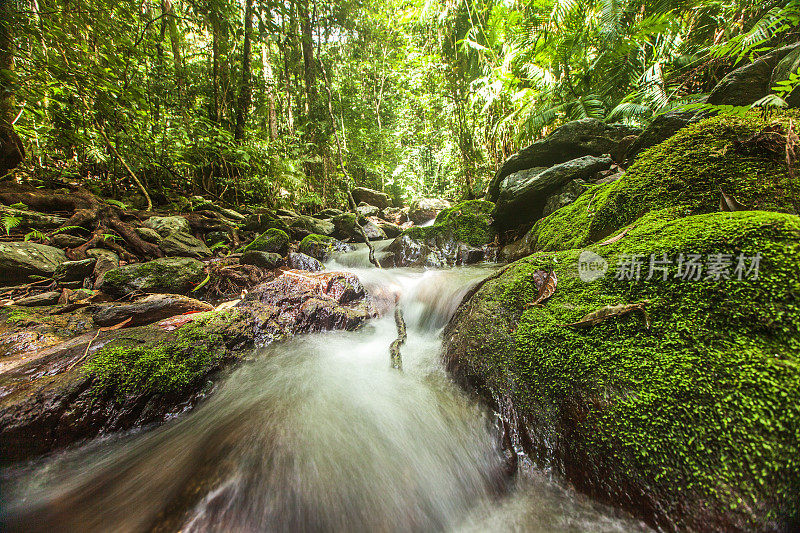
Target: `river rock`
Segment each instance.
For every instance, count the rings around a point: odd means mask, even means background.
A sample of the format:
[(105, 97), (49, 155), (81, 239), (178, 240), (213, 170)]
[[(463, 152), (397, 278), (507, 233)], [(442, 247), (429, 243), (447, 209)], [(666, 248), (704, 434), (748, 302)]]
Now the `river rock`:
[(31, 307), (54, 305), (58, 303), (62, 295), (61, 291), (49, 291), (19, 299), (14, 301), (13, 304), (18, 306)]
[(597, 172), (610, 168), (614, 161), (608, 156), (584, 156), (554, 166), (542, 171), (538, 168), (518, 171), (505, 177), (500, 185), (497, 203), (493, 215), (499, 227), (503, 229), (512, 229), (518, 226), (531, 224), (543, 216), (544, 208), (548, 198), (558, 192), (560, 188), (575, 179), (589, 180), (593, 178)]
[(289, 252), (287, 259), (287, 266), (292, 269), (314, 272), (322, 271), (324, 268), (320, 261), (303, 253), (297, 253)]
[(450, 203), (445, 200), (437, 198), (423, 198), (412, 201), (409, 208), (408, 217), (413, 223), (419, 225), (434, 219), (442, 211), (450, 207)]
[(160, 321), (173, 316), (196, 312), (214, 310), (213, 306), (195, 299), (186, 296), (173, 294), (153, 294), (129, 303), (123, 303), (104, 305), (94, 312), (93, 319), (96, 325), (103, 327), (115, 325), (127, 320), (132, 319), (125, 325), (129, 327), (143, 325)]
[(240, 263), (244, 265), (252, 265), (264, 269), (271, 270), (279, 267), (284, 264), (284, 260), (282, 256), (276, 253), (253, 250), (249, 250), (244, 253), (240, 259)]
[(64, 225), (68, 220), (63, 217), (42, 213), (0, 205), (0, 216), (4, 217), (8, 216), (19, 220), (19, 228), (45, 230), (54, 230)]
[(363, 237), (356, 231), (355, 227), (358, 222), (358, 218), (356, 214), (352, 213), (342, 213), (344, 214), (333, 217), (331, 221), (334, 225), (334, 233), (331, 235), (339, 239), (353, 239), (363, 241)]
[(330, 219), (336, 216), (340, 215), (344, 213), (342, 210), (334, 208), (327, 208), (313, 215), (314, 218), (325, 219)]
[(360, 224), (364, 233), (370, 241), (383, 240), (388, 238), (386, 233), (376, 224), (370, 220), (366, 220), (360, 223)]
[(6, 284), (17, 284), (32, 281), (34, 276), (51, 277), (59, 265), (67, 260), (66, 255), (61, 249), (46, 245), (30, 242), (9, 242), (0, 244), (0, 278)]
[(92, 275), (97, 261), (95, 258), (86, 258), (88, 259), (73, 261), (66, 261), (58, 265), (54, 273), (54, 278), (60, 282), (66, 282), (81, 281)]
[(382, 210), (380, 216), (384, 220), (391, 222), (391, 223), (399, 225), (409, 221), (409, 216), (408, 218), (409, 211), (409, 207), (398, 208), (400, 207), (390, 207)]
[(296, 239), (301, 239), (310, 234), (331, 235), (336, 228), (332, 222), (308, 216), (297, 216), (288, 223), (290, 234)]
[(187, 232), (183, 231), (176, 231), (163, 238), (158, 244), (160, 248), (166, 256), (201, 258), (212, 255), (211, 250), (199, 239)]
[(165, 237), (173, 233), (178, 232), (190, 233), (190, 226), (186, 218), (179, 216), (169, 216), (165, 217), (157, 216), (148, 218), (144, 223), (144, 226), (156, 231), (160, 236)]
[(267, 230), (241, 249), (242, 253), (250, 250), (277, 253), (284, 256), (288, 251), (289, 237), (284, 231), (272, 228)]
[(140, 238), (145, 241), (156, 244), (162, 239), (161, 235), (154, 229), (147, 227), (136, 227), (135, 231)]
[(392, 205), (392, 200), (390, 195), (379, 191), (362, 187), (357, 187), (352, 190), (353, 198), (357, 204), (363, 202), (372, 206), (376, 206), (380, 209), (384, 209)]
[(105, 272), (100, 289), (104, 292), (116, 296), (123, 296), (133, 293), (162, 293), (185, 294), (202, 282), (206, 275), (203, 263), (193, 258), (186, 258), (168, 257), (146, 262), (126, 265)]
[(378, 219), (374, 219), (370, 221), (373, 223), (385, 234), (386, 238), (394, 238), (400, 235), (404, 229), (402, 226), (383, 220)]
[(331, 237), (320, 235), (309, 235), (302, 240), (299, 244), (298, 251), (322, 262), (328, 261), (335, 252), (343, 252), (353, 250), (352, 246), (348, 244)]
[(223, 244), (227, 244), (230, 240), (230, 235), (228, 232), (220, 231), (213, 231), (206, 234), (206, 241), (210, 247), (211, 246), (222, 243)]
[(498, 201), (503, 180), (511, 174), (524, 170), (538, 168), (549, 167), (588, 155), (593, 156), (615, 153), (621, 140), (631, 135), (638, 135), (642, 130), (621, 124), (608, 124), (593, 118), (586, 118), (566, 123), (544, 138), (530, 145), (505, 161), (498, 170), (487, 189), (487, 199), (494, 202)]
[(361, 203), (356, 209), (356, 213), (361, 217), (368, 217), (377, 216), (381, 211), (378, 207), (363, 203)]

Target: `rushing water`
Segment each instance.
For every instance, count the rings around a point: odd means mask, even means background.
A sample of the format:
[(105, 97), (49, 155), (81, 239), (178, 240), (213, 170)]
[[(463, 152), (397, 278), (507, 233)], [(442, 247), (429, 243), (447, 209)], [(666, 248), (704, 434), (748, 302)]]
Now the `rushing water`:
[(189, 415), (151, 431), (98, 440), (31, 465), (19, 466), (4, 472), (4, 526), (10, 531), (238, 531), (630, 531), (643, 526), (577, 496), (534, 470), (514, 485), (504, 478), (491, 418), (451, 383), (439, 363), (440, 331), (472, 284), (492, 271), (487, 267), (458, 268), (446, 271), (380, 270), (365, 267), (366, 251), (356, 250), (328, 267), (355, 271), (369, 289), (400, 293), (409, 335), (402, 349), (403, 373), (390, 369), (388, 347), (397, 334), (391, 315), (371, 322), (357, 332), (330, 332), (303, 336), (259, 350), (221, 384), (214, 395)]

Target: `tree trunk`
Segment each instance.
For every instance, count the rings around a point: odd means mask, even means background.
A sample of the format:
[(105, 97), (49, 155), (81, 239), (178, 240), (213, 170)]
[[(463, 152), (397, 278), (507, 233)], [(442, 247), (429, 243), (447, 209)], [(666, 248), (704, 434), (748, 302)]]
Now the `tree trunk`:
[(9, 0), (0, 0), (0, 179), (4, 176), (24, 159), (25, 153), (21, 139), (14, 131), (13, 124), (16, 117), (16, 109), (13, 89), (14, 55), (13, 29), (18, 14)]
[(311, 20), (305, 2), (297, 2), (301, 33), (301, 47), (304, 65), (304, 78), (307, 101), (308, 118), (310, 122), (315, 119), (317, 99), (316, 80), (316, 73), (313, 46), (313, 37)]
[(166, 19), (169, 31), (174, 63), (176, 81), (178, 89), (181, 106), (184, 104), (185, 86), (183, 62), (181, 50), (180, 34), (179, 34), (174, 11), (171, 0), (163, 0), (162, 7), (162, 11)]
[(266, 89), (268, 108), (268, 127), (269, 135), (271, 140), (276, 140), (278, 135), (277, 128), (277, 117), (275, 91), (275, 80), (270, 60), (270, 49), (271, 45), (268, 38), (262, 48), (262, 60), (264, 84)]
[(245, 5), (244, 37), (242, 61), (242, 75), (237, 113), (236, 127), (234, 134), (235, 139), (241, 141), (244, 137), (245, 127), (252, 98), (251, 77), (251, 52), (252, 46), (251, 42), (253, 23), (252, 25), (253, 13), (253, 0), (246, 0)]

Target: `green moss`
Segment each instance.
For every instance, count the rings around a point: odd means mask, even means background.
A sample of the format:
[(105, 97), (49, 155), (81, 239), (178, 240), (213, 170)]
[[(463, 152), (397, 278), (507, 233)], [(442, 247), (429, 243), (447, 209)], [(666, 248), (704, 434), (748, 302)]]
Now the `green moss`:
[[(569, 432), (568, 453), (603, 490), (638, 491), (660, 503), (681, 529), (683, 519), (732, 517), (746, 529), (771, 529), (770, 523), (796, 517), (800, 484), (800, 305), (800, 217), (759, 211), (697, 215), (675, 220), (664, 210), (642, 217), (624, 238), (611, 245), (590, 248), (608, 261), (611, 270), (605, 278), (588, 284), (578, 277), (579, 250), (535, 254), (510, 266), (500, 278), (488, 281), (452, 323), (450, 357), (458, 357), (467, 376), (481, 383), (494, 398), (512, 397), (519, 409), (531, 415), (530, 424), (544, 434)], [(647, 281), (649, 255), (689, 253), (720, 254), (762, 256), (758, 279), (690, 280), (657, 277)], [(647, 300), (653, 328), (647, 330), (640, 314), (632, 313), (583, 330), (564, 326), (601, 307)], [(533, 271), (556, 270), (559, 284), (553, 297), (542, 306), (526, 307), (537, 295)], [(616, 264), (628, 254), (646, 255), (641, 281), (615, 279)], [(557, 443), (554, 434), (542, 440)]]
[(466, 243), (475, 247), (483, 246), (492, 242), (496, 234), (494, 229), (491, 225), (492, 221), (491, 212), (494, 207), (492, 202), (480, 200), (472, 200), (463, 202), (442, 211), (438, 214), (433, 225), (425, 227), (413, 227), (405, 230), (403, 234), (422, 241), (440, 238)]
[(219, 369), (226, 352), (222, 335), (214, 332), (213, 324), (209, 324), (209, 320), (220, 320), (216, 317), (208, 320), (199, 319), (179, 329), (177, 333), (163, 342), (150, 342), (132, 345), (118, 344), (101, 349), (84, 367), (84, 371), (92, 376), (94, 392), (98, 395), (112, 390), (116, 396), (121, 399), (147, 394), (164, 394), (177, 393), (196, 385), (210, 373)]
[(282, 255), (286, 254), (288, 248), (289, 238), (286, 232), (279, 229), (272, 228), (267, 230), (256, 238), (250, 243), (239, 250), (241, 252), (252, 250), (278, 253)]
[(31, 310), (23, 308), (14, 308), (6, 314), (5, 319), (8, 324), (17, 325), (25, 323), (31, 320), (33, 315)]
[[(783, 157), (752, 146), (748, 140), (775, 121), (767, 121), (754, 113), (745, 117), (721, 116), (707, 119), (682, 130), (666, 141), (644, 152), (620, 179), (614, 183), (588, 190), (574, 203), (559, 210), (536, 223), (530, 234), (535, 250), (560, 250), (583, 246), (602, 240), (647, 213), (669, 208), (671, 218), (719, 211), (720, 189), (752, 209), (796, 213), (797, 204), (796, 191), (800, 191), (800, 178), (791, 179)], [(790, 118), (797, 118), (797, 112), (783, 114), (777, 120), (785, 129)]]
[(190, 290), (204, 279), (205, 275), (203, 263), (194, 259), (173, 257), (166, 257), (147, 262), (126, 265), (107, 271), (104, 275), (103, 290), (113, 294), (124, 294), (136, 291), (151, 292), (184, 293)]

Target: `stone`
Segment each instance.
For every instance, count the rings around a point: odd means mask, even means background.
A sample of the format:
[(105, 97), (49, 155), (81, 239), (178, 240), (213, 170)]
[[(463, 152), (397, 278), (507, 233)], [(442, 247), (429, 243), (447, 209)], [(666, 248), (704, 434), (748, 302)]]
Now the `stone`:
[(114, 296), (125, 296), (129, 294), (141, 292), (150, 293), (161, 293), (186, 294), (197, 286), (206, 276), (204, 265), (201, 261), (191, 258), (168, 257), (142, 263), (136, 263), (123, 266), (105, 272), (100, 290)]
[(2, 242), (0, 246), (0, 278), (6, 284), (18, 284), (33, 281), (36, 276), (49, 278), (53, 276), (57, 267), (67, 260), (65, 253), (60, 249), (55, 247), (31, 242)]
[(295, 253), (293, 252), (288, 254), (287, 265), (291, 269), (315, 272), (322, 271), (324, 268), (321, 262), (314, 258), (302, 253)]
[(239, 251), (244, 252), (251, 250), (276, 253), (282, 255), (286, 254), (288, 250), (289, 238), (286, 233), (278, 229), (268, 229)]
[(376, 225), (385, 234), (387, 238), (394, 238), (401, 234), (404, 229), (402, 226), (383, 220), (377, 219), (370, 221)]
[(353, 213), (346, 213), (334, 217), (330, 220), (334, 225), (334, 233), (331, 235), (339, 239), (354, 239), (362, 241), (363, 237), (356, 231), (355, 226), (358, 222), (358, 217)]
[(61, 291), (50, 291), (22, 298), (13, 302), (13, 305), (29, 307), (44, 306), (54, 305), (58, 303), (61, 297)]
[(381, 211), (378, 207), (363, 203), (356, 208), (356, 213), (361, 217), (368, 217), (377, 216)]
[(226, 232), (222, 231), (210, 231), (206, 236), (206, 241), (209, 246), (221, 243), (225, 244), (230, 242), (230, 234)]
[(376, 224), (369, 220), (367, 220), (360, 224), (364, 233), (370, 241), (383, 240), (388, 238), (386, 233)]
[[(779, 82), (787, 80), (792, 73), (796, 73), (800, 67), (800, 47), (795, 47), (780, 60), (773, 71), (772, 76), (768, 85), (770, 88), (776, 86)], [(800, 90), (795, 90), (784, 98), (790, 107), (795, 108), (800, 107)]]
[(330, 235), (334, 232), (335, 228), (334, 224), (330, 221), (307, 216), (297, 216), (288, 223), (290, 234), (296, 239), (301, 239), (310, 234)]
[(173, 294), (153, 294), (128, 303), (118, 303), (101, 306), (93, 315), (93, 321), (97, 326), (104, 327), (115, 325), (131, 318), (125, 327), (131, 327), (154, 323), (178, 315), (197, 312), (211, 311), (215, 308), (207, 303), (186, 296)]
[(66, 282), (81, 281), (93, 274), (97, 259), (93, 258), (86, 258), (88, 259), (73, 261), (66, 261), (58, 265), (54, 273), (54, 278), (60, 282)]
[(170, 234), (159, 242), (159, 248), (163, 251), (166, 256), (201, 258), (211, 256), (212, 252), (203, 242), (187, 232), (179, 231)]
[(622, 139), (631, 135), (639, 135), (641, 129), (621, 124), (608, 124), (593, 118), (585, 118), (564, 124), (546, 137), (530, 145), (508, 159), (503, 163), (488, 186), (486, 199), (494, 202), (498, 201), (502, 182), (508, 176), (522, 170), (554, 166), (584, 156), (598, 156), (614, 153)]
[(504, 178), (500, 186), (497, 203), (493, 215), (499, 228), (508, 229), (531, 224), (543, 216), (544, 206), (548, 198), (569, 182), (575, 179), (589, 180), (593, 178), (597, 172), (610, 168), (614, 161), (608, 156), (584, 156), (553, 166), (541, 172), (538, 168), (515, 172)]
[(680, 130), (703, 119), (707, 114), (695, 111), (684, 111), (676, 110), (657, 115), (653, 120), (636, 139), (631, 143), (626, 152), (625, 159), (629, 162), (633, 162), (643, 151), (664, 141), (671, 137)]
[(158, 216), (154, 216), (149, 218), (144, 222), (144, 226), (154, 230), (159, 233), (160, 236), (165, 237), (176, 232), (181, 232), (190, 233), (190, 226), (186, 218), (178, 216), (170, 216), (164, 217)]
[(17, 209), (12, 207), (0, 205), (0, 216), (4, 217), (7, 216), (16, 218), (20, 221), (19, 228), (38, 229), (43, 231), (56, 229), (64, 225), (68, 220), (63, 217), (31, 211), (24, 209)]
[(316, 259), (321, 262), (328, 261), (335, 252), (344, 252), (353, 250), (353, 246), (331, 237), (320, 235), (309, 235), (302, 240), (299, 244), (298, 251)]
[[(579, 196), (585, 192), (589, 183), (581, 179), (575, 179), (570, 181), (553, 194), (546, 199), (542, 214), (542, 218), (559, 209), (574, 202)], [(616, 175), (611, 175), (616, 181), (622, 174)]]
[(340, 215), (344, 213), (342, 210), (334, 208), (327, 208), (313, 215), (314, 218), (325, 219), (330, 219), (336, 216)]
[(245, 231), (250, 231), (262, 233), (269, 229), (278, 229), (288, 233), (289, 229), (285, 221), (279, 218), (273, 212), (262, 212), (249, 215), (244, 221), (242, 227)]
[(86, 255), (96, 259), (93, 274), (95, 278), (95, 285), (96, 287), (102, 284), (102, 276), (109, 270), (119, 267), (119, 257), (114, 251), (96, 248), (87, 250)]
[(400, 207), (390, 207), (382, 210), (380, 214), (380, 218), (395, 224), (399, 225), (409, 221), (409, 207), (398, 208)]
[(156, 244), (161, 240), (162, 236), (155, 230), (151, 228), (147, 227), (136, 227), (135, 231), (140, 238), (145, 241)]
[(86, 243), (87, 239), (82, 237), (64, 233), (59, 233), (51, 236), (49, 239), (51, 245), (61, 248), (76, 248)]
[(240, 263), (244, 265), (252, 265), (264, 269), (270, 270), (278, 268), (284, 264), (284, 260), (282, 256), (276, 253), (253, 250), (249, 250), (244, 253), (240, 259)]
[(374, 206), (376, 206), (380, 209), (384, 209), (390, 207), (392, 204), (391, 196), (385, 193), (371, 189), (362, 187), (357, 187), (352, 189), (353, 198), (358, 205), (362, 202)]
[(301, 215), (298, 214), (298, 213), (292, 210), (280, 208), (275, 211), (277, 215), (286, 217), (291, 218), (295, 218)]
[(450, 203), (445, 200), (437, 198), (423, 198), (411, 202), (408, 214), (409, 219), (415, 224), (420, 225), (435, 219), (440, 212), (450, 207)]

